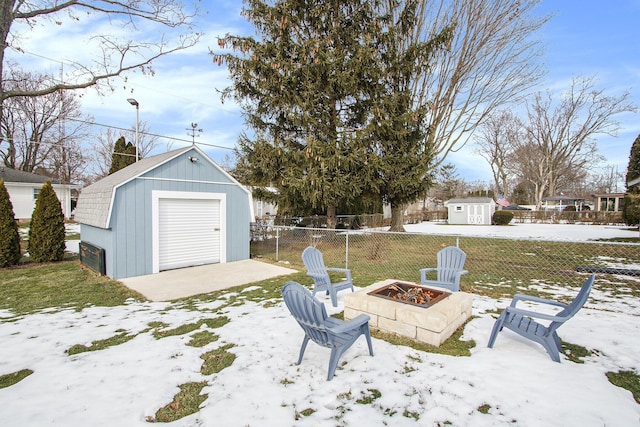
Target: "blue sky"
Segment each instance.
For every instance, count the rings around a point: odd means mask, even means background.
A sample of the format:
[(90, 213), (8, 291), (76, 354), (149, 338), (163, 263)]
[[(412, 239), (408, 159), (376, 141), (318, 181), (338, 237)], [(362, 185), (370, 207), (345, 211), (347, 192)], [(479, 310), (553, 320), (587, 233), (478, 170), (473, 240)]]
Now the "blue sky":
[[(156, 152), (188, 145), (191, 138), (188, 134), (192, 122), (204, 130), (196, 139), (203, 149), (215, 160), (221, 162), (235, 145), (238, 135), (244, 130), (240, 108), (230, 102), (222, 104), (217, 90), (229, 85), (225, 68), (214, 65), (208, 51), (216, 46), (216, 36), (227, 33), (248, 34), (253, 30), (240, 15), (242, 1), (228, 0), (220, 2), (202, 1), (200, 6), (208, 13), (198, 20), (198, 30), (206, 33), (198, 45), (188, 50), (163, 58), (154, 65), (155, 74), (152, 78), (135, 72), (113, 82), (113, 90), (99, 95), (93, 90), (85, 91), (82, 98), (83, 112), (92, 115), (96, 123), (128, 129), (135, 124), (135, 109), (127, 103), (126, 98), (134, 97), (140, 103), (140, 120), (147, 122), (152, 132), (174, 138), (160, 140)], [(545, 0), (537, 8), (538, 14), (555, 14), (539, 35), (545, 46), (544, 62), (548, 73), (539, 86), (539, 90), (566, 88), (573, 76), (597, 76), (597, 86), (611, 96), (630, 90), (635, 103), (640, 105), (640, 46), (635, 42), (637, 22), (640, 17), (640, 0), (618, 0), (614, 2), (565, 0), (557, 1)], [(104, 23), (84, 21), (79, 24), (55, 26), (50, 33), (40, 26), (23, 38), (24, 49), (49, 59), (12, 52), (11, 57), (30, 67), (57, 74), (62, 61), (82, 57), (86, 45), (81, 25), (100, 25)], [(596, 136), (601, 153), (622, 172), (626, 169), (631, 144), (640, 131), (639, 114), (629, 113), (616, 117), (622, 127), (617, 137)], [(478, 161), (473, 144), (469, 144), (446, 160), (456, 166), (461, 177), (469, 181), (489, 181), (491, 177), (489, 165)], [(52, 46), (50, 40), (57, 40)]]

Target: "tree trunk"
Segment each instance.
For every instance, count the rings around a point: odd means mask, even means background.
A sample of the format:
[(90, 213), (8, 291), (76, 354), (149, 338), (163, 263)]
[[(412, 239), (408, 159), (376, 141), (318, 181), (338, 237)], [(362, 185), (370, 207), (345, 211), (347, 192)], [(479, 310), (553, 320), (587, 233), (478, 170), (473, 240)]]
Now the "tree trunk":
[(389, 231), (394, 232), (405, 232), (404, 225), (403, 227), (404, 221), (404, 206), (400, 205), (401, 206), (392, 206), (391, 209), (392, 213), (391, 224)]
[(337, 223), (336, 214), (336, 206), (334, 205), (332, 206), (328, 206), (327, 209), (327, 228), (331, 229), (335, 229)]

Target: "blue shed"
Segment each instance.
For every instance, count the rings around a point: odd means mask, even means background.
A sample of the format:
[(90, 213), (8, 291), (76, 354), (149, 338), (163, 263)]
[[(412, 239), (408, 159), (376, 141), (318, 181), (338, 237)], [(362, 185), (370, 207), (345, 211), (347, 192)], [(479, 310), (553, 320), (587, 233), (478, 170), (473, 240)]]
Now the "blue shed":
[(117, 279), (157, 273), (164, 270), (207, 264), (237, 261), (249, 258), (250, 224), (253, 219), (251, 193), (194, 145), (143, 159), (83, 189), (78, 201), (75, 218), (81, 225), (81, 260), (85, 252), (102, 257), (103, 272), (110, 277)]

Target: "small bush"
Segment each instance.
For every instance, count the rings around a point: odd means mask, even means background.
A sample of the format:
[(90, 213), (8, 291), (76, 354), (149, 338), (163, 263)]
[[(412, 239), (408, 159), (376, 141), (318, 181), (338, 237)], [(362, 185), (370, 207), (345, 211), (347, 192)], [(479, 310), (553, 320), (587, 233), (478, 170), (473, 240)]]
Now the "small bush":
[(507, 225), (510, 223), (514, 216), (512, 212), (509, 211), (499, 210), (493, 214), (493, 219), (492, 217), (493, 224), (498, 225)]
[(38, 196), (32, 217), (29, 232), (29, 241), (27, 249), (31, 258), (35, 262), (43, 262), (60, 261), (64, 258), (65, 242), (65, 234), (64, 217), (60, 203), (49, 180), (43, 186)]
[(3, 180), (0, 180), (0, 268), (12, 266), (17, 264), (21, 258), (20, 239), (18, 230), (18, 226), (15, 220), (15, 213)]

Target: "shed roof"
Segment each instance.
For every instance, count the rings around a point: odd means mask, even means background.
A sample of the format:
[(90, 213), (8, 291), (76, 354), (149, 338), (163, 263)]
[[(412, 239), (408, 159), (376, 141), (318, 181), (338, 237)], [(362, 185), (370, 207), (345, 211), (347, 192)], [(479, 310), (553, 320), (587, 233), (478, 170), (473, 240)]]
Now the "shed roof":
[(4, 166), (0, 166), (0, 177), (4, 182), (25, 183), (44, 183), (50, 181), (54, 184), (61, 184), (60, 180), (53, 178), (28, 172), (18, 170)]
[(447, 201), (448, 204), (455, 203), (471, 203), (475, 204), (482, 203), (494, 203), (493, 199), (485, 197), (470, 197), (466, 198), (459, 198), (451, 199)]
[[(146, 158), (140, 160), (110, 175), (83, 189), (79, 199), (75, 214), (75, 219), (80, 223), (94, 226), (107, 229), (114, 196), (117, 188), (134, 179), (180, 155), (190, 150), (194, 149), (204, 158), (210, 160), (207, 155), (195, 146), (189, 146)], [(237, 182), (236, 180), (230, 177), (233, 182)]]

